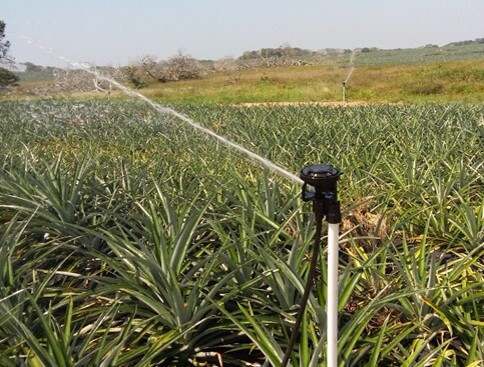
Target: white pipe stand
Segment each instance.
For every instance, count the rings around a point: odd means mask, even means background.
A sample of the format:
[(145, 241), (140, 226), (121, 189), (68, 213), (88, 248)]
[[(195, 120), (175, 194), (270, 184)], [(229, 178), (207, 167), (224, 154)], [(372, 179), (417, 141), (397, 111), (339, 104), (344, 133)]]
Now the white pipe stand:
[(338, 337), (338, 274), (339, 252), (339, 223), (334, 224), (330, 223), (328, 225), (328, 257), (327, 300), (327, 305), (326, 309), (327, 313), (327, 367), (337, 367), (338, 363), (337, 343)]

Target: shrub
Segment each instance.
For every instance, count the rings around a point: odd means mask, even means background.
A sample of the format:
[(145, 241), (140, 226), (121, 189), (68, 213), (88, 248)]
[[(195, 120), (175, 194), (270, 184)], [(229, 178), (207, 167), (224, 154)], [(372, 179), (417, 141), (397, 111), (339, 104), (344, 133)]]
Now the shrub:
[(10, 71), (6, 69), (2, 68), (0, 68), (0, 91), (8, 89), (8, 87), (13, 85), (17, 85), (19, 78), (17, 75)]
[(438, 94), (442, 93), (444, 88), (443, 84), (438, 82), (429, 81), (427, 82), (422, 82), (414, 83), (408, 86), (407, 87), (408, 91), (413, 94), (420, 95), (427, 95)]

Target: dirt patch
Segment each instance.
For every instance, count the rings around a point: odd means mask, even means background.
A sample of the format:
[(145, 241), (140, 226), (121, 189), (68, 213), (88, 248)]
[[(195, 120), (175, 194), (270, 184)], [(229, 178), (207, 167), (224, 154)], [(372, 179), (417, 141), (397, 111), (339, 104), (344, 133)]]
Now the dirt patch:
[(248, 107), (271, 106), (310, 106), (333, 107), (349, 107), (368, 106), (391, 105), (404, 105), (404, 102), (388, 102), (382, 101), (378, 102), (356, 101), (345, 102), (341, 101), (321, 101), (317, 102), (258, 102), (236, 103), (232, 106), (239, 107)]
[(343, 232), (351, 233), (353, 237), (360, 238), (364, 238), (366, 242), (375, 243), (373, 242), (380, 243), (381, 241), (389, 238), (390, 227), (389, 218), (383, 213), (376, 213), (371, 210), (372, 204), (371, 200), (366, 202), (362, 203), (356, 207), (343, 218), (342, 227)]
[(370, 105), (376, 103), (371, 103), (363, 101), (354, 101), (350, 102), (336, 101), (322, 101), (318, 102), (260, 102), (238, 103), (233, 106), (240, 107), (247, 107), (270, 106), (312, 106), (335, 107), (344, 107), (365, 106)]

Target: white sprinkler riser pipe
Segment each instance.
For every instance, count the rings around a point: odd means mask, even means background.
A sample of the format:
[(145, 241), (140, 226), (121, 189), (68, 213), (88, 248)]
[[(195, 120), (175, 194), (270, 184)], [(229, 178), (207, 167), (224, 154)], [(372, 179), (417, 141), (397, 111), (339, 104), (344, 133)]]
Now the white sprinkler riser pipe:
[(339, 223), (336, 224), (328, 223), (328, 267), (327, 306), (327, 367), (337, 367), (338, 362), (337, 353), (338, 327), (338, 274), (339, 252)]

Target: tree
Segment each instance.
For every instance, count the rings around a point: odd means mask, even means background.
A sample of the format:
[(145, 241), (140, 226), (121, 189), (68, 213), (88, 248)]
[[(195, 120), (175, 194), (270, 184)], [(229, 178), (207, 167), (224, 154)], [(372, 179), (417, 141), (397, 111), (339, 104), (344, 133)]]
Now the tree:
[(145, 74), (151, 78), (159, 82), (164, 83), (167, 81), (167, 76), (162, 64), (157, 62), (155, 57), (151, 56), (143, 56), (139, 62), (141, 67)]
[(30, 62), (25, 62), (24, 64), (26, 73), (27, 72), (39, 72), (43, 70), (44, 69), (42, 66), (34, 64)]
[(144, 73), (143, 69), (136, 63), (131, 63), (121, 68), (121, 71), (124, 77), (137, 89), (139, 89), (144, 87), (148, 84), (143, 80)]
[(192, 79), (198, 79), (207, 73), (206, 67), (197, 60), (188, 55), (179, 52), (177, 55), (171, 57), (166, 61), (157, 62), (155, 58), (151, 56), (145, 56), (134, 62), (122, 68), (123, 75), (137, 88), (143, 88), (146, 84), (146, 76), (159, 82), (178, 81)]
[(10, 46), (10, 42), (6, 40), (5, 39), (5, 32), (6, 24), (4, 21), (0, 20), (0, 63), (3, 63), (11, 61), (7, 54)]
[[(5, 39), (5, 33), (6, 23), (0, 20), (0, 64), (7, 63), (12, 61), (7, 54), (10, 46), (10, 42)], [(4, 68), (0, 68), (0, 91), (6, 90), (11, 85), (16, 85), (19, 80), (18, 76), (12, 72)]]
[(17, 85), (18, 80), (19, 82), (19, 78), (17, 75), (10, 71), (6, 69), (2, 68), (0, 68), (0, 91), (7, 90), (9, 86), (13, 85)]
[(201, 63), (195, 59), (190, 56), (185, 54), (180, 51), (176, 56), (173, 56), (166, 61), (163, 65), (167, 72), (168, 76), (168, 80), (178, 81), (182, 80), (195, 79), (199, 79), (205, 74), (205, 70)]

